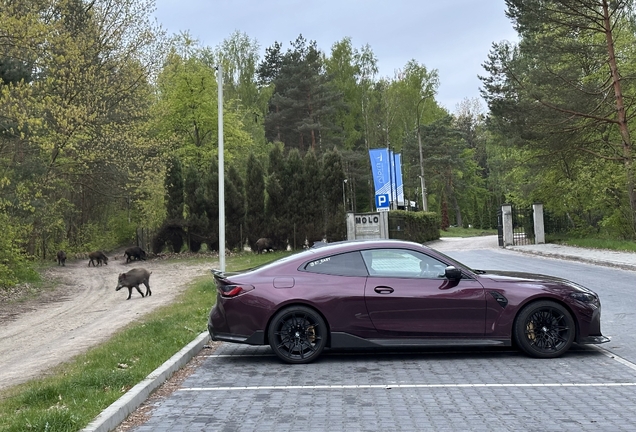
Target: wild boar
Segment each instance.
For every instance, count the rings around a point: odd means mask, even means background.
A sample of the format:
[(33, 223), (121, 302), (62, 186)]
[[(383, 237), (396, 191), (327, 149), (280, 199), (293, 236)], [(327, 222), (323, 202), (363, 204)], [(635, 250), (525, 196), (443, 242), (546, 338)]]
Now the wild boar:
[(91, 264), (94, 266), (100, 265), (98, 266), (102, 266), (102, 262), (106, 265), (108, 265), (108, 257), (101, 251), (97, 251), (89, 253), (89, 261), (88, 265), (90, 268)]
[(261, 253), (264, 251), (272, 251), (274, 250), (274, 246), (272, 240), (269, 238), (261, 238), (257, 240), (256, 245), (257, 253)]
[(117, 291), (125, 287), (129, 289), (129, 293), (127, 300), (131, 298), (132, 288), (135, 288), (144, 298), (144, 294), (139, 287), (142, 282), (146, 288), (146, 292), (145, 296), (151, 296), (151, 291), (149, 285), (149, 278), (152, 273), (142, 268), (135, 268), (125, 273), (119, 274), (118, 283), (116, 290)]
[(57, 259), (58, 265), (65, 266), (65, 262), (67, 257), (65, 252), (62, 250), (61, 250), (57, 252)]
[(137, 260), (146, 260), (146, 256), (147, 256), (146, 252), (140, 247), (136, 246), (129, 248), (125, 250), (124, 255), (126, 258), (126, 263), (128, 263), (134, 259)]

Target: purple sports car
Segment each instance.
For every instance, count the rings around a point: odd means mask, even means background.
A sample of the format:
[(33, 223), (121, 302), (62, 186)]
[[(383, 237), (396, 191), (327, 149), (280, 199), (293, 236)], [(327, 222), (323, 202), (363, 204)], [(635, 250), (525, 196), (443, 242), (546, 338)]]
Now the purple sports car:
[(258, 345), (269, 345), (278, 357), (287, 363), (307, 363), (316, 359), (325, 347), (344, 348), (497, 345), (508, 346), (514, 344), (530, 356), (542, 358), (554, 358), (566, 352), (574, 342), (581, 344), (595, 344), (609, 341), (600, 332), (601, 307), (599, 298), (593, 291), (570, 281), (548, 276), (511, 272), (474, 270), (424, 245), (396, 240), (342, 242), (322, 245), (240, 273), (224, 273), (213, 271), (218, 291), (216, 304), (209, 314), (208, 329), (213, 340)]

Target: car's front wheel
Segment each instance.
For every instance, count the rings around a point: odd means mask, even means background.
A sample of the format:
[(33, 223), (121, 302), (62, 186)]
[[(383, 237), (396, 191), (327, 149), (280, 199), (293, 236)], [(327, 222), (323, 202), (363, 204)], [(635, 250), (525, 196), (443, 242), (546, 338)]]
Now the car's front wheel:
[(272, 320), (268, 332), (269, 343), (275, 354), (282, 360), (288, 363), (297, 364), (309, 363), (318, 357), (326, 346), (328, 329), (320, 314), (310, 308), (302, 306), (291, 306), (278, 312)]
[(530, 304), (523, 308), (517, 317), (514, 328), (514, 336), (518, 346), (528, 355), (539, 358), (552, 358), (559, 357), (569, 349), (574, 341), (576, 328), (573, 318), (567, 309), (558, 303), (551, 301), (539, 301)]

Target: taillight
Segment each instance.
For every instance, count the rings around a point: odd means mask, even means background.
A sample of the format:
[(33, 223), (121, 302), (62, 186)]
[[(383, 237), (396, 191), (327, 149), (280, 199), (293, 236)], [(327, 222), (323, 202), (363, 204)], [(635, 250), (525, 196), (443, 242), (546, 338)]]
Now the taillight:
[(222, 297), (228, 298), (232, 298), (240, 295), (250, 291), (254, 289), (254, 287), (250, 285), (219, 285), (219, 291)]

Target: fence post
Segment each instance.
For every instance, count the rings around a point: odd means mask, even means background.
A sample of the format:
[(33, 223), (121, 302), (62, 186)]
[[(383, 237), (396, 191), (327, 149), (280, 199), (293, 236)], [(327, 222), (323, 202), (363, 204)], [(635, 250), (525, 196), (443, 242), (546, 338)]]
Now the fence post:
[(540, 203), (534, 203), (533, 206), (534, 234), (535, 232), (535, 244), (545, 244), (545, 233), (544, 222), (543, 205)]

